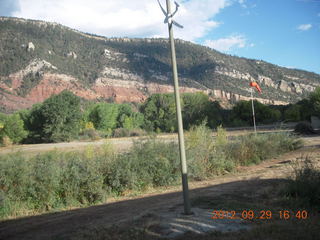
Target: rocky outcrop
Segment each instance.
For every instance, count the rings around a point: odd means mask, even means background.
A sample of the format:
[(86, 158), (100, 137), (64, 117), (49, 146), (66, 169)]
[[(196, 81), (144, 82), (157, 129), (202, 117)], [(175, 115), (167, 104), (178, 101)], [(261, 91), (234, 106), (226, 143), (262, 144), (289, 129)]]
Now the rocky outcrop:
[(303, 91), (300, 84), (296, 83), (297, 82), (292, 82), (292, 88), (293, 88), (295, 93), (299, 94), (303, 93)]
[(305, 84), (300, 83), (301, 88), (306, 91), (309, 92), (311, 92), (315, 90), (316, 88), (316, 87), (311, 85)]
[(99, 74), (103, 77), (107, 77), (115, 79), (120, 79), (134, 81), (141, 82), (145, 81), (143, 77), (131, 72), (128, 70), (116, 68), (107, 67)]
[(41, 102), (50, 97), (51, 95), (59, 93), (66, 89), (72, 92), (76, 95), (84, 98), (90, 100), (97, 99), (101, 96), (96, 93), (90, 89), (86, 89), (77, 79), (63, 74), (59, 74), (45, 73), (42, 78), (42, 79), (38, 85), (31, 89), (31, 91), (27, 94), (26, 99), (33, 103)]
[(215, 73), (216, 73), (227, 76), (234, 78), (240, 79), (244, 79), (250, 81), (255, 81), (255, 78), (253, 77), (248, 73), (244, 73), (234, 70), (230, 71), (226, 68), (217, 67), (215, 71)]
[(29, 42), (27, 46), (27, 50), (28, 52), (36, 50), (35, 49), (35, 47), (33, 43), (31, 42)]
[(9, 79), (11, 80), (11, 87), (10, 89), (11, 91), (16, 89), (20, 87), (22, 83), (24, 77), (30, 73), (35, 74), (44, 68), (56, 70), (57, 68), (50, 63), (44, 60), (38, 59), (34, 59), (36, 60), (31, 61), (25, 68), (15, 73), (9, 75)]
[(75, 59), (77, 59), (77, 54), (74, 52), (72, 51), (66, 54), (68, 55), (65, 56)]
[(278, 89), (279, 89), (284, 92), (291, 92), (291, 88), (288, 83), (289, 82), (284, 81), (286, 80), (281, 80), (278, 85)]
[[(171, 93), (174, 91), (174, 87), (167, 84), (147, 83), (136, 81), (105, 78), (98, 78), (95, 83), (92, 89), (97, 93), (103, 98), (107, 99), (112, 98), (116, 102), (120, 103), (125, 102), (142, 102), (150, 95), (156, 93)], [(191, 88), (182, 86), (180, 89), (181, 92), (197, 92), (202, 91), (195, 88)]]
[(275, 88), (276, 86), (276, 85), (272, 79), (268, 77), (261, 75), (259, 75), (258, 78), (258, 82), (262, 83), (267, 86), (270, 87), (271, 87)]
[[(251, 97), (241, 95), (228, 92), (221, 90), (214, 90), (209, 92), (209, 94), (213, 96), (216, 100), (221, 100), (230, 101), (234, 103), (235, 102), (242, 100), (248, 101), (251, 100)], [(262, 98), (260, 97), (256, 97), (255, 95), (254, 99), (264, 104), (277, 105), (287, 105), (288, 103), (288, 102)]]

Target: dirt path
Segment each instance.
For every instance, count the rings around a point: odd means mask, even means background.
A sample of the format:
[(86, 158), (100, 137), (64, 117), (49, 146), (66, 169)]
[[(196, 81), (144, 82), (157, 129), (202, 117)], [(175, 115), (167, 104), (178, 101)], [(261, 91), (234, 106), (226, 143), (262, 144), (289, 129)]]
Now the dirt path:
[[(182, 194), (179, 186), (164, 188), (159, 188), (137, 197), (125, 197), (121, 199), (110, 199), (107, 204), (55, 213), (9, 220), (0, 222), (0, 239), (4, 239), (8, 240), (13, 239), (67, 239), (83, 229), (92, 227), (96, 228), (109, 226), (133, 219), (151, 212), (164, 212), (171, 208), (181, 207), (182, 201)], [(320, 163), (320, 137), (306, 139), (306, 143), (307, 147), (285, 154), (280, 157), (266, 161), (258, 165), (240, 168), (239, 173), (235, 174), (218, 177), (209, 181), (195, 182), (190, 183), (190, 193), (191, 199), (200, 196), (217, 196), (228, 193), (235, 193), (250, 189), (254, 191), (260, 188), (264, 179), (280, 179), (288, 176), (292, 170), (289, 163), (304, 156), (310, 155)]]

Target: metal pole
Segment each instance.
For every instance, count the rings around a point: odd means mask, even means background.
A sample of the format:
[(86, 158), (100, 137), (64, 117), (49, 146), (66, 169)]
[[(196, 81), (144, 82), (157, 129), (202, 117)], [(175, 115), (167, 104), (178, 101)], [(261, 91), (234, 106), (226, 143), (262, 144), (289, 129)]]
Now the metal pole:
[[(176, 60), (175, 47), (173, 33), (172, 19), (169, 17), (168, 22), (169, 37), (171, 50), (172, 68), (174, 84), (174, 90), (176, 106), (176, 112), (178, 123), (178, 131), (179, 145), (181, 165), (182, 179), (183, 192), (184, 206), (184, 214), (188, 215), (192, 214), (190, 204), (189, 198), (188, 181), (187, 167), (186, 160), (184, 140), (183, 126), (181, 110), (180, 98), (178, 81), (178, 77)], [(166, 0), (167, 10), (167, 14), (171, 17), (171, 9), (170, 0)]]
[(253, 119), (254, 127), (254, 131), (256, 134), (256, 129), (255, 114), (254, 108), (253, 95), (253, 91), (251, 87), (250, 90), (251, 95), (252, 109)]

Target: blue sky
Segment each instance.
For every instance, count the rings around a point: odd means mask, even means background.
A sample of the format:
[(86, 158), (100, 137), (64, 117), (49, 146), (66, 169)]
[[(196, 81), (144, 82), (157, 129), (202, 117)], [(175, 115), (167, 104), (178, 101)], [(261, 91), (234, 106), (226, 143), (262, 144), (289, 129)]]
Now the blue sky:
[[(175, 18), (180, 24), (184, 25), (184, 29), (175, 29), (175, 36), (182, 39), (205, 45), (228, 54), (244, 57), (263, 60), (286, 67), (302, 69), (315, 72), (320, 74), (320, 0), (178, 0), (181, 6)], [(119, 36), (138, 37), (168, 37), (167, 28), (163, 22), (164, 18), (156, 0), (89, 0), (0, 0), (0, 16), (11, 16), (57, 22), (76, 29), (109, 37)], [(161, 0), (161, 4), (165, 5), (165, 1)]]
[(242, 46), (235, 45), (229, 50), (230, 54), (252, 58), (265, 60), (282, 66), (299, 68), (320, 73), (320, 1), (273, 0), (254, 0), (246, 1), (241, 7), (241, 4), (235, 4), (224, 9), (214, 17), (217, 22), (224, 22), (219, 27), (214, 29), (205, 37), (196, 41), (203, 44), (208, 38), (215, 39), (227, 38), (231, 36), (235, 36), (244, 43)]

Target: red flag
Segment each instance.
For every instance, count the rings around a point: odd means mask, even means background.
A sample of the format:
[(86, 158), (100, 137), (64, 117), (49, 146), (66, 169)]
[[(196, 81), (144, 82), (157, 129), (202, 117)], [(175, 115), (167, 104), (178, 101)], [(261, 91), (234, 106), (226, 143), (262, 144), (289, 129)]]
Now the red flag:
[(250, 82), (250, 86), (253, 87), (255, 87), (261, 95), (262, 91), (259, 85), (255, 82)]

